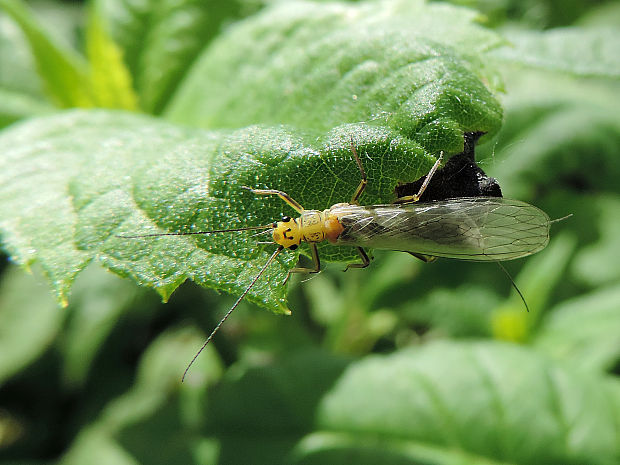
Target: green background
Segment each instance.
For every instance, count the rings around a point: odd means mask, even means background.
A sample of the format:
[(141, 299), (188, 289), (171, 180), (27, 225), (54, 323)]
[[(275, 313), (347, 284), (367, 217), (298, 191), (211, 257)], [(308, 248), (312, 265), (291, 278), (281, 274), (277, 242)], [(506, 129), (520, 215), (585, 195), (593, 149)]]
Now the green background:
[[(620, 463), (620, 242), (619, 151), (620, 9), (616, 2), (470, 1), (263, 2), (259, 0), (36, 2), (0, 0), (0, 234), (4, 251), (0, 279), (0, 464), (595, 464)], [(529, 314), (497, 265), (441, 260), (426, 265), (398, 252), (377, 252), (369, 269), (340, 272), (356, 254), (328, 245), (319, 247), (325, 270), (313, 278), (296, 277), (286, 286), (279, 285), (299, 254), (281, 253), (180, 384), (184, 368), (212, 328), (254, 277), (274, 248), (252, 233), (136, 239), (120, 239), (117, 234), (204, 230), (267, 224), (292, 210), (277, 199), (257, 198), (240, 186), (283, 189), (307, 208), (323, 208), (350, 199), (360, 177), (349, 146), (355, 143), (370, 180), (361, 204), (392, 202), (395, 184), (424, 176), (441, 150), (448, 157), (463, 150), (463, 132), (487, 131), (476, 151), (480, 166), (500, 183), (505, 197), (523, 200), (542, 208), (553, 218), (572, 217), (552, 225), (550, 246), (535, 256), (505, 264), (528, 302)]]

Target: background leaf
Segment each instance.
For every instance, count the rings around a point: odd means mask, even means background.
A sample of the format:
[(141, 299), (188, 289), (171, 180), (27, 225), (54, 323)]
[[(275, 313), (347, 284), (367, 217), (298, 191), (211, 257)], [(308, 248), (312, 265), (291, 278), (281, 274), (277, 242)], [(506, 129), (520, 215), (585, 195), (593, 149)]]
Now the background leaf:
[(135, 81), (136, 90), (140, 98), (140, 107), (150, 113), (160, 113), (200, 51), (209, 44), (210, 40), (220, 32), (223, 25), (240, 15), (241, 4), (235, 0), (225, 2), (213, 0), (152, 1), (136, 2), (125, 0), (95, 1), (96, 8), (106, 19), (111, 35), (124, 51), (124, 59)]
[(86, 63), (71, 49), (57, 42), (50, 36), (46, 32), (32, 15), (25, 4), (18, 0), (1, 0), (0, 5), (19, 25), (27, 39), (32, 51), (35, 62), (46, 91), (55, 104), (61, 107), (70, 107), (74, 106), (85, 107), (94, 106), (90, 92), (87, 86)]
[(620, 232), (620, 220), (616, 214), (620, 205), (620, 198), (616, 195), (609, 195), (591, 199), (594, 217), (592, 226), (598, 233), (597, 239), (592, 243), (582, 248), (572, 267), (573, 274), (582, 282), (592, 286), (610, 283), (616, 283), (620, 281), (620, 271), (616, 265), (620, 259), (620, 250), (617, 245), (617, 239)]
[(32, 275), (28, 275), (12, 266), (9, 271), (4, 273), (0, 289), (0, 325), (3, 329), (0, 333), (0, 383), (2, 383), (36, 359), (45, 351), (56, 337), (64, 319), (64, 312), (49, 295), (48, 291)]
[(98, 267), (92, 266), (87, 269), (76, 283), (71, 304), (68, 310), (69, 316), (65, 329), (60, 350), (63, 357), (63, 382), (74, 389), (84, 384), (89, 374), (88, 372), (96, 357), (101, 355), (102, 346), (125, 311), (135, 305), (135, 300), (140, 297), (137, 288), (127, 281), (122, 280), (110, 273), (106, 273)]
[(44, 102), (40, 82), (34, 70), (34, 65), (29, 49), (21, 31), (16, 24), (7, 17), (0, 8), (0, 128), (20, 119), (29, 116), (42, 114), (51, 110), (51, 107)]
[[(535, 351), (502, 343), (476, 342), (465, 343), (443, 342), (352, 362), (306, 353), (285, 356), (272, 366), (244, 370), (236, 376), (226, 379), (210, 403), (210, 422), (204, 434), (221, 438), (220, 463), (351, 463), (351, 456), (358, 463), (369, 464), (384, 457), (387, 462), (412, 464), (497, 463), (529, 464), (538, 461), (549, 464), (613, 463), (618, 458), (617, 433), (613, 426), (617, 419), (618, 386), (605, 377), (584, 375), (543, 358)], [(256, 433), (249, 436), (237, 428), (242, 423)], [(538, 393), (525, 402), (523, 391)]]
[(132, 80), (128, 70), (123, 63), (122, 51), (112, 40), (106, 30), (102, 19), (97, 11), (93, 10), (90, 16), (87, 31), (87, 52), (90, 65), (90, 80), (92, 87), (92, 92), (98, 107), (137, 110), (137, 98), (132, 87)]
[(554, 309), (544, 321), (534, 341), (534, 345), (549, 354), (559, 359), (569, 361), (575, 366), (587, 370), (598, 370), (603, 371), (611, 369), (620, 356), (620, 318), (618, 314), (619, 302), (618, 296), (620, 291), (616, 285), (562, 303), (558, 308)]
[[(432, 344), (423, 349), (412, 349), (384, 357), (373, 357), (349, 367), (321, 402), (317, 415), (318, 434), (302, 443), (302, 451), (308, 455), (319, 454), (324, 463), (347, 463), (330, 461), (328, 457), (338, 457), (340, 452), (351, 449), (368, 451), (371, 458), (375, 448), (385, 448), (408, 458), (408, 463), (530, 463), (537, 462), (551, 464), (613, 463), (619, 459), (618, 438), (614, 425), (618, 418), (617, 385), (612, 390), (605, 379), (580, 375), (538, 357), (532, 352), (507, 345), (485, 342), (468, 344), (448, 343)], [(525, 402), (523, 391), (538, 393)], [(363, 400), (369, 398), (376, 399), (372, 405)], [(361, 453), (361, 463), (370, 463)], [(309, 459), (303, 463), (320, 463)]]
[[(205, 351), (203, 358), (197, 362), (196, 369), (207, 375), (200, 383), (195, 377), (192, 388), (179, 384), (177, 366), (192, 356), (190, 347), (201, 342), (203, 336), (191, 330), (177, 328), (169, 331), (157, 339), (141, 360), (137, 381), (132, 389), (106, 405), (98, 419), (78, 436), (72, 448), (59, 463), (67, 465), (84, 463), (85, 460), (96, 465), (114, 463), (126, 464), (145, 463), (169, 463), (182, 456), (189, 464), (192, 456), (186, 445), (193, 442), (191, 436), (196, 432), (195, 410), (204, 408), (206, 386), (218, 379), (218, 362), (211, 351)], [(175, 418), (175, 410), (167, 409), (166, 404), (172, 400), (184, 414)], [(148, 461), (140, 462), (125, 450), (126, 447), (139, 457), (143, 454)], [(153, 438), (158, 435), (158, 441), (151, 443), (143, 441), (145, 436)], [(100, 451), (95, 458), (91, 456), (93, 450)], [(198, 452), (205, 454), (203, 446)]]
[(491, 52), (491, 56), (503, 61), (522, 64), (529, 67), (590, 77), (613, 78), (617, 79), (620, 75), (620, 60), (616, 52), (620, 44), (620, 35), (615, 28), (601, 28), (586, 30), (579, 28), (559, 28), (541, 33), (534, 31), (514, 31), (507, 36), (512, 46), (503, 47)]

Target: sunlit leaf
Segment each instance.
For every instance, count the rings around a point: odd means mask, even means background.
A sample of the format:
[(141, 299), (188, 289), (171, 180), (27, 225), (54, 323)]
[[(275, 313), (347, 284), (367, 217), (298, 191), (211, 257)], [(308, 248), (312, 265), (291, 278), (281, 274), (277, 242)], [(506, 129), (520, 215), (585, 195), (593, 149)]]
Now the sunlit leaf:
[[(496, 132), (502, 111), (468, 61), (470, 56), (422, 37), (422, 31), (436, 37), (429, 26), (415, 30), (399, 19), (403, 5), (382, 12), (383, 22), (374, 19), (380, 6), (313, 5), (305, 18), (286, 7), (273, 9), (225, 35), (229, 41), (255, 49), (254, 58), (272, 62), (261, 74), (233, 85), (228, 73), (243, 75), (244, 64), (228, 58), (216, 66), (214, 76), (206, 76), (211, 95), (203, 100), (215, 102), (217, 98), (252, 93), (252, 111), (262, 107), (261, 115), (229, 106), (214, 113), (241, 128), (251, 122), (263, 124), (235, 130), (205, 132), (183, 128), (136, 116), (114, 113), (72, 113), (29, 122), (0, 135), (0, 148), (4, 154), (1, 177), (2, 223), (7, 250), (21, 263), (39, 260), (59, 297), (64, 300), (74, 276), (93, 258), (120, 274), (157, 289), (165, 298), (188, 277), (200, 284), (239, 294), (257, 273), (273, 248), (259, 249), (250, 234), (227, 234), (197, 238), (119, 239), (115, 234), (192, 231), (269, 224), (289, 209), (278, 199), (257, 199), (241, 186), (283, 189), (308, 208), (322, 209), (349, 200), (361, 177), (351, 154), (352, 140), (361, 156), (370, 181), (362, 203), (391, 202), (397, 182), (414, 180), (427, 172), (438, 150), (455, 153), (462, 150), (464, 130)], [(284, 253), (248, 297), (276, 311), (286, 311), (285, 288), (279, 285), (295, 257)], [(429, 7), (428, 16), (436, 22), (451, 21), (464, 26), (455, 33), (464, 39), (470, 34), (488, 46), (498, 40), (478, 26), (468, 26), (471, 17), (445, 8)], [(338, 55), (323, 54), (307, 31), (333, 15), (333, 38), (338, 44)], [(266, 22), (302, 31), (284, 49), (271, 49), (271, 36), (263, 34)], [(265, 82), (295, 82), (307, 67), (324, 70), (326, 80), (301, 80), (292, 93), (279, 86), (264, 86)], [(364, 39), (343, 32), (340, 27), (350, 13), (358, 16), (355, 29)], [(352, 255), (330, 247), (322, 247), (322, 258), (341, 261)], [(298, 63), (298, 49), (306, 49), (308, 60)], [(303, 95), (305, 111), (291, 111)], [(193, 103), (201, 100), (201, 88), (194, 87)], [(223, 85), (238, 92), (226, 93), (215, 90)], [(248, 34), (262, 36), (261, 40), (249, 40)], [(289, 67), (273, 66), (288, 61)], [(182, 111), (191, 118), (190, 107)], [(194, 115), (196, 125), (202, 117)]]

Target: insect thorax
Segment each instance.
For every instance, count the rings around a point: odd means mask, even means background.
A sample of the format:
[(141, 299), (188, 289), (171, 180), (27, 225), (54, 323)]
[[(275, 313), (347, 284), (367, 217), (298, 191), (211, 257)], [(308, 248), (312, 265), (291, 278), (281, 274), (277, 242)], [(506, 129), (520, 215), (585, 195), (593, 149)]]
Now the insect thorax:
[(299, 223), (304, 242), (320, 242), (325, 239), (324, 222), (326, 212), (322, 212), (317, 210), (304, 210), (299, 218)]

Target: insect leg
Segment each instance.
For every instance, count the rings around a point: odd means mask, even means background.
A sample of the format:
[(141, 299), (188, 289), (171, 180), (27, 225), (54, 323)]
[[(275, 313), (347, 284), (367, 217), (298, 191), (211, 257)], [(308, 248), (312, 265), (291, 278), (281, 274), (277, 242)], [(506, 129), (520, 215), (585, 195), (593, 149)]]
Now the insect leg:
[(358, 200), (367, 186), (367, 177), (364, 169), (360, 159), (356, 151), (351, 139), (351, 149), (361, 174), (361, 180), (359, 185), (354, 193), (350, 203), (356, 205), (358, 204)]
[(405, 252), (422, 261), (426, 263), (429, 263), (436, 260), (438, 258), (434, 256), (433, 256), (416, 253), (415, 252), (405, 251)]
[(443, 152), (440, 152), (440, 154), (433, 166), (430, 170), (425, 179), (417, 194), (410, 196), (408, 196), (397, 199), (397, 203), (412, 202), (417, 202), (421, 197), (431, 180), (433, 176), (439, 167), (443, 158)]
[(359, 254), (362, 261), (361, 263), (357, 263), (347, 264), (346, 268), (342, 271), (345, 272), (350, 268), (365, 268), (370, 265), (370, 260), (363, 248), (359, 247), (357, 247), (358, 253)]
[(282, 284), (286, 284), (291, 274), (296, 273), (318, 273), (321, 268), (320, 264), (320, 260), (317, 247), (315, 243), (309, 243), (313, 263), (314, 267), (313, 268), (297, 267), (290, 270), (287, 275)]
[(300, 204), (283, 191), (267, 189), (255, 189), (244, 186), (241, 186), (245, 189), (249, 190), (253, 193), (257, 195), (277, 195), (299, 213), (303, 213), (304, 209)]

